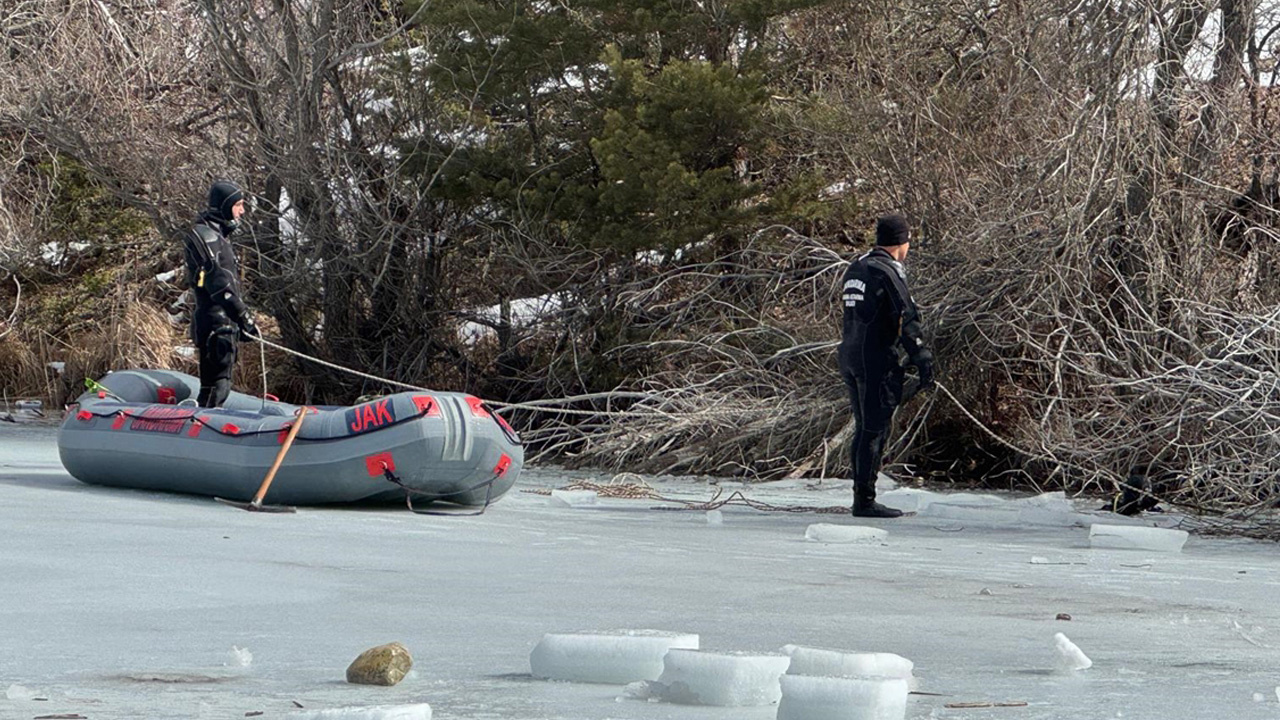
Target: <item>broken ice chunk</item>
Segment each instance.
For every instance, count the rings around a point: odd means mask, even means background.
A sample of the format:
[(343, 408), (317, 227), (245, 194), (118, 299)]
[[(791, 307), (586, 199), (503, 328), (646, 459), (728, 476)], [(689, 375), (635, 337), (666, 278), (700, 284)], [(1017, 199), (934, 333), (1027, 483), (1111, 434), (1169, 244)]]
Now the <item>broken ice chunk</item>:
[(1090, 658), (1085, 655), (1082, 650), (1066, 637), (1062, 632), (1054, 634), (1055, 642), (1061, 666), (1067, 670), (1082, 670), (1090, 668), (1093, 664)]
[(825, 523), (817, 523), (808, 526), (805, 534), (806, 540), (825, 543), (847, 543), (870, 544), (882, 542), (887, 538), (888, 532), (880, 528), (856, 525), (840, 525)]
[(856, 652), (791, 645), (787, 645), (781, 649), (791, 657), (791, 663), (787, 671), (789, 675), (844, 677), (876, 676), (908, 679), (912, 678), (914, 665), (911, 661), (897, 654), (882, 652)]
[(9, 700), (22, 701), (31, 700), (39, 694), (36, 691), (19, 684), (12, 684), (6, 689), (5, 697)]
[(1177, 553), (1181, 552), (1182, 548), (1189, 536), (1188, 532), (1181, 530), (1139, 526), (1093, 524), (1090, 528), (1090, 545), (1094, 548), (1127, 549)]
[(696, 649), (699, 645), (699, 635), (655, 630), (612, 630), (546, 634), (529, 655), (533, 677), (548, 679), (592, 683), (625, 684), (643, 680), (657, 680), (664, 670), (664, 657), (671, 648)]
[(599, 497), (595, 491), (587, 490), (552, 490), (549, 502), (549, 504), (564, 507), (578, 507), (583, 506), (596, 505)]
[(662, 674), (657, 681), (663, 686), (663, 699), (669, 702), (684, 704), (737, 707), (770, 705), (778, 702), (781, 696), (780, 679), (791, 661), (787, 655), (764, 653), (730, 652), (710, 652), (695, 650), (673, 649), (667, 653)]
[(854, 717), (860, 720), (904, 720), (909, 690), (907, 680), (900, 678), (868, 677), (856, 678), (820, 677), (787, 674), (781, 678), (782, 697), (778, 707), (777, 720), (847, 720)]

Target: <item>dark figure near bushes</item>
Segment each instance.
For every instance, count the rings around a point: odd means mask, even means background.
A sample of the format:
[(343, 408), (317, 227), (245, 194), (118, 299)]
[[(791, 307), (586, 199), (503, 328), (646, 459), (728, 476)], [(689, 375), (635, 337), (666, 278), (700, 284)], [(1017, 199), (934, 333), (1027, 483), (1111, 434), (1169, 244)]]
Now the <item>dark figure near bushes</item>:
[(1252, 251), (1254, 243), (1260, 233), (1265, 238), (1267, 229), (1274, 228), (1276, 211), (1280, 206), (1280, 188), (1274, 183), (1265, 183), (1254, 179), (1245, 193), (1234, 197), (1228, 206), (1219, 210), (1213, 219), (1213, 228), (1225, 249), (1243, 257)]
[[(897, 214), (879, 218), (876, 227), (876, 247), (852, 262), (844, 275), (842, 295), (843, 309), (842, 340), (838, 354), (841, 376), (848, 390), (856, 427), (850, 453), (854, 483), (853, 516), (898, 518), (902, 512), (877, 503), (875, 484), (894, 409), (916, 393), (933, 387), (933, 356), (924, 343), (919, 312), (909, 292), (903, 261), (909, 249), (910, 233), (906, 220)], [(905, 366), (915, 366), (920, 379), (913, 392), (904, 393)]]
[(1119, 485), (1117, 494), (1101, 509), (1129, 516), (1137, 515), (1143, 512), (1156, 510), (1160, 501), (1154, 494), (1168, 494), (1176, 491), (1180, 484), (1179, 474), (1159, 463), (1143, 464), (1131, 468), (1127, 480)]
[(192, 319), (192, 336), (199, 358), (200, 389), (198, 402), (201, 407), (220, 407), (229, 396), (239, 340), (257, 336), (258, 332), (249, 310), (242, 299), (238, 264), (230, 238), (245, 210), (244, 192), (233, 183), (221, 181), (214, 184), (209, 191), (208, 206), (183, 238), (187, 282), (195, 297), (195, 308)]

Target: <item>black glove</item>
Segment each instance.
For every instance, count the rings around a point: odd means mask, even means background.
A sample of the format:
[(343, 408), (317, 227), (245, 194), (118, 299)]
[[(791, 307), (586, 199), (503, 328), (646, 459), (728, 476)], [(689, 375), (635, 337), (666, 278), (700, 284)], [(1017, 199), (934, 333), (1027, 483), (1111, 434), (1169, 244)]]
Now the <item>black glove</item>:
[(916, 379), (912, 378), (907, 380), (904, 385), (901, 399), (899, 404), (905, 404), (915, 397), (922, 389), (920, 382)]
[(916, 367), (919, 378), (919, 386), (917, 392), (923, 392), (932, 390), (935, 386), (933, 354), (927, 349), (921, 351), (915, 360)]
[(241, 316), (239, 324), (239, 340), (243, 341), (254, 340), (260, 337), (259, 330), (251, 315), (246, 312)]

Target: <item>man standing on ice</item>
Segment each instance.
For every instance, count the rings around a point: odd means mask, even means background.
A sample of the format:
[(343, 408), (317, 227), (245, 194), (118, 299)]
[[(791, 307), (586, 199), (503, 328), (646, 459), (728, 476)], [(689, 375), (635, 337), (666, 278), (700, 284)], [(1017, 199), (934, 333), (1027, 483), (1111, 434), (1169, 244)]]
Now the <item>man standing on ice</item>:
[(854, 483), (853, 515), (861, 517), (899, 518), (903, 512), (877, 503), (875, 485), (885, 442), (895, 408), (904, 401), (903, 393), (906, 364), (914, 366), (919, 376), (918, 392), (933, 388), (933, 357), (923, 340), (919, 313), (908, 289), (905, 269), (902, 264), (910, 248), (910, 232), (906, 220), (900, 214), (880, 217), (876, 226), (876, 247), (852, 262), (844, 275), (842, 340), (838, 355), (841, 375), (848, 389), (856, 426), (850, 452)]
[(245, 211), (244, 192), (232, 182), (220, 181), (213, 184), (208, 194), (208, 205), (190, 231), (183, 235), (187, 282), (195, 297), (195, 308), (192, 319), (192, 335), (199, 359), (200, 390), (197, 403), (202, 407), (220, 407), (230, 394), (232, 374), (239, 340), (259, 335), (249, 310), (242, 299), (238, 264), (230, 238)]

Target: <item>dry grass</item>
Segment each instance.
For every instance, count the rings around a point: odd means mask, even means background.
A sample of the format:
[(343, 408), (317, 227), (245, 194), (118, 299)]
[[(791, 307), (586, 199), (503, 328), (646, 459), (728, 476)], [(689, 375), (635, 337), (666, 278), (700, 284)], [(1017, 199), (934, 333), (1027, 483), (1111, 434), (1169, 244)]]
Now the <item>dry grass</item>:
[(0, 339), (0, 395), (7, 398), (36, 396), (45, 397), (50, 395), (50, 386), (46, 373), (46, 369), (39, 356), (18, 333), (11, 333)]

